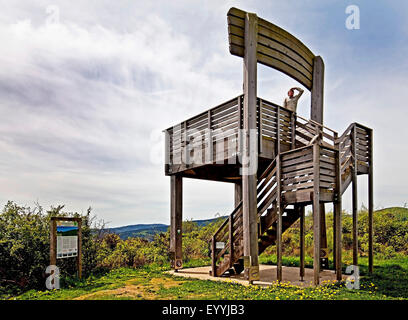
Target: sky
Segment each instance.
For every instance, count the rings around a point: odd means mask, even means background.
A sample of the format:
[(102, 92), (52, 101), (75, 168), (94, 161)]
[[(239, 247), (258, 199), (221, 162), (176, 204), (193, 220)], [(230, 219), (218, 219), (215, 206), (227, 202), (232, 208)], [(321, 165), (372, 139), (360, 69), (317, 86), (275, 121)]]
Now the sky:
[[(341, 134), (351, 122), (358, 122), (374, 129), (374, 158), (375, 208), (402, 206), (408, 201), (407, 145), (408, 2), (404, 0), (379, 1), (358, 0), (342, 1), (311, 0), (263, 1), (194, 1), (190, 0), (156, 1), (107, 0), (81, 1), (0, 0), (0, 206), (11, 200), (26, 207), (40, 203), (44, 208), (64, 204), (67, 211), (85, 212), (88, 207), (111, 227), (141, 223), (169, 223), (170, 207), (170, 178), (164, 175), (164, 143), (162, 130), (232, 98), (242, 93), (242, 59), (229, 54), (226, 15), (231, 6), (255, 13), (287, 30), (300, 39), (316, 54), (323, 57), (326, 65), (324, 122)], [(184, 219), (200, 219), (229, 214), (233, 208), (233, 188), (231, 184), (184, 179), (183, 201)], [(289, 87), (299, 84), (277, 71), (260, 65), (258, 71), (258, 97), (281, 104)], [(357, 5), (360, 10), (360, 29), (350, 30), (345, 27), (348, 5)], [(298, 114), (309, 117), (310, 97), (308, 92), (300, 99)], [(359, 205), (367, 204), (366, 175), (359, 178)], [(343, 197), (343, 209), (350, 210), (351, 194), (349, 189)]]

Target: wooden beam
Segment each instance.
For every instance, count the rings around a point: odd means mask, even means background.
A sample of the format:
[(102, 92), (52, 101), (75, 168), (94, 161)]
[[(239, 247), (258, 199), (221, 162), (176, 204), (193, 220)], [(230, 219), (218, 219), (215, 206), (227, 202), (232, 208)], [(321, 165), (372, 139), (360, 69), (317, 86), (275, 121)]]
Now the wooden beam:
[(320, 281), (320, 232), (321, 232), (320, 228), (321, 224), (320, 215), (320, 196), (319, 180), (320, 172), (319, 168), (320, 150), (320, 146), (317, 144), (313, 144), (314, 169), (314, 179), (313, 202), (313, 228), (314, 250), (313, 260), (314, 278), (314, 285), (319, 285)]
[(323, 59), (319, 56), (314, 57), (313, 81), (313, 85), (311, 93), (311, 111), (310, 118), (318, 123), (323, 124), (323, 117), (324, 95), (324, 73), (325, 69)]
[(50, 265), (56, 265), (57, 255), (57, 245), (56, 232), (57, 234), (56, 220), (52, 219), (51, 221), (50, 228)]
[(300, 212), (300, 281), (304, 281), (305, 271), (305, 206), (299, 206), (298, 209)]
[(339, 144), (337, 141), (335, 146), (336, 150), (336, 182), (334, 208), (333, 212), (334, 216), (333, 218), (334, 222), (333, 234), (334, 259), (336, 274), (336, 278), (338, 281), (342, 280), (342, 218), (342, 197), (341, 192), (342, 188), (341, 181), (341, 168), (340, 157)]
[(216, 267), (216, 240), (215, 236), (212, 236), (211, 245), (211, 250), (212, 266), (212, 270), (211, 274), (214, 278), (215, 277), (217, 276)]
[(357, 184), (357, 153), (356, 155), (357, 145), (356, 128), (354, 125), (352, 136), (352, 142), (353, 154), (352, 152), (353, 159), (352, 182), (352, 222), (353, 226), (352, 227), (353, 249), (353, 265), (358, 266), (358, 198), (357, 191), (358, 193)]
[(283, 205), (281, 201), (281, 194), (282, 190), (281, 185), (281, 167), (280, 154), (276, 159), (276, 163), (277, 171), (276, 169), (277, 189), (277, 196), (276, 200), (277, 212), (277, 217), (276, 240), (277, 263), (277, 279), (280, 283), (282, 280), (282, 228), (283, 222), (282, 224)]
[(77, 260), (77, 264), (78, 278), (81, 279), (82, 279), (82, 219), (79, 219), (78, 222), (78, 249)]
[(370, 148), (369, 153), (369, 163), (368, 186), (368, 209), (369, 229), (369, 266), (369, 272), (373, 274), (373, 205), (374, 207), (373, 190), (374, 187), (373, 182), (373, 129), (370, 132), (370, 140), (369, 144)]
[[(326, 220), (325, 208), (325, 204), (324, 203), (320, 203), (320, 253), (320, 261), (321, 269), (328, 269), (329, 265), (328, 264), (328, 258), (327, 253), (328, 255), (327, 241)], [(320, 198), (322, 201), (321, 197)]]
[(234, 207), (236, 208), (242, 200), (242, 185), (241, 181), (235, 183), (234, 196)]
[(233, 215), (230, 215), (229, 220), (229, 240), (230, 250), (229, 267), (231, 268), (233, 267), (234, 257), (234, 239), (233, 235), (234, 229), (234, 219)]
[(256, 139), (251, 139), (251, 135), (256, 134), (257, 126), (256, 122), (257, 118), (257, 49), (258, 19), (255, 14), (247, 13), (245, 16), (245, 44), (244, 67), (244, 94), (243, 117), (243, 127), (244, 131), (243, 138), (243, 157), (244, 155), (242, 178), (243, 200), (243, 225), (244, 255), (247, 262), (244, 274), (246, 279), (250, 281), (259, 280), (258, 245), (257, 206), (257, 183), (258, 151), (258, 145)]
[(171, 178), (171, 215), (170, 238), (170, 250), (172, 267), (176, 270), (182, 268), (182, 177), (178, 175), (172, 175)]

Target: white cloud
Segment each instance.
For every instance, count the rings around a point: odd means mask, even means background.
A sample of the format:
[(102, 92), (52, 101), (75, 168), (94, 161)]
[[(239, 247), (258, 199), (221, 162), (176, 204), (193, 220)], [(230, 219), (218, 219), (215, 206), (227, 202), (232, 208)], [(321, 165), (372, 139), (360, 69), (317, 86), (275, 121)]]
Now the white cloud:
[[(0, 114), (5, 121), (0, 128), (2, 152), (0, 157), (3, 201), (10, 199), (28, 202), (38, 199), (43, 203), (63, 202), (77, 210), (93, 205), (100, 216), (116, 224), (168, 220), (168, 179), (164, 175), (162, 163), (151, 163), (149, 155), (151, 148), (150, 134), (154, 130), (161, 130), (201, 111), (239, 93), (234, 90), (234, 82), (210, 75), (218, 70), (213, 64), (226, 69), (230, 64), (228, 55), (221, 56), (218, 52), (208, 56), (202, 68), (197, 68), (201, 59), (200, 54), (195, 54), (190, 39), (173, 31), (171, 26), (155, 14), (150, 14), (127, 32), (118, 32), (99, 25), (84, 27), (68, 21), (57, 24), (41, 24), (36, 26), (29, 20), (3, 25), (0, 32), (0, 39), (7, 44), (0, 52), (0, 79), (1, 105)], [(218, 193), (208, 190), (214, 201), (224, 200), (223, 192)], [(222, 186), (220, 190), (229, 190), (230, 186)], [(194, 204), (200, 200), (192, 196)]]
[[(402, 54), (408, 51), (405, 44), (395, 50), (401, 53), (398, 60), (382, 60), (382, 67), (359, 68), (354, 55), (357, 49), (337, 39), (335, 33), (325, 37), (312, 33), (320, 26), (319, 21), (329, 21), (328, 13), (323, 10), (305, 9), (311, 2), (300, 5), (275, 1), (265, 7), (265, 2), (226, 1), (220, 6), (219, 1), (177, 1), (170, 4), (166, 1), (137, 2), (133, 1), (98, 1), (98, 6), (93, 2), (75, 2), (53, 1), (60, 9), (60, 24), (46, 24), (48, 0), (6, 2), (0, 15), (0, 116), (0, 201), (13, 200), (29, 205), (38, 199), (45, 206), (64, 202), (70, 210), (85, 210), (90, 204), (99, 216), (116, 225), (149, 222), (168, 222), (169, 208), (169, 179), (165, 177), (162, 163), (150, 159), (152, 152), (159, 154), (162, 147), (153, 148), (152, 132), (159, 131), (233, 97), (242, 92), (242, 60), (229, 54), (227, 45), (226, 12), (230, 6), (242, 7), (289, 29), (311, 46), (317, 54), (322, 54), (326, 63), (326, 100), (325, 119), (328, 125), (341, 132), (353, 120), (373, 127), (375, 131), (375, 176), (377, 205), (399, 205), (406, 201), (404, 166), (406, 133), (404, 119), (406, 113), (404, 95), (407, 60)], [(186, 180), (185, 185), (185, 216), (191, 218), (213, 217), (215, 213), (227, 214), (232, 208), (232, 186), (220, 183)], [(280, 103), (289, 87), (295, 85), (294, 81), (269, 68), (259, 67), (259, 96)], [(309, 116), (310, 97), (306, 94), (298, 108), (303, 115)], [(357, 66), (356, 70), (348, 70), (350, 66)]]

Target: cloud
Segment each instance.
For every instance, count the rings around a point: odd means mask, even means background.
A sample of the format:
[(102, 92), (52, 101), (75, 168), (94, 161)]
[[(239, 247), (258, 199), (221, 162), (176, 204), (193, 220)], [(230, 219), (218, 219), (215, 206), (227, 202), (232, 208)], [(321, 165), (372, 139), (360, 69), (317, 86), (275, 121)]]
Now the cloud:
[[(402, 205), (406, 193), (404, 167), (406, 134), (404, 119), (405, 111), (404, 88), (407, 68), (406, 23), (388, 25), (362, 24), (361, 34), (347, 32), (344, 27), (344, 9), (342, 4), (330, 5), (308, 1), (300, 4), (296, 2), (227, 1), (220, 5), (219, 1), (158, 1), (146, 2), (101, 0), (96, 7), (93, 2), (78, 2), (53, 1), (59, 9), (59, 23), (52, 23), (46, 10), (49, 1), (7, 1), (0, 16), (0, 117), (0, 201), (14, 200), (24, 204), (31, 204), (38, 199), (43, 206), (65, 203), (70, 210), (85, 211), (90, 204), (99, 216), (116, 225), (135, 223), (169, 221), (169, 178), (164, 176), (162, 157), (163, 145), (159, 134), (162, 130), (242, 93), (242, 59), (228, 54), (226, 12), (231, 5), (257, 13), (294, 33), (326, 60), (325, 122), (340, 133), (354, 120), (375, 128), (375, 163), (376, 205)], [(201, 181), (185, 180), (184, 215), (190, 218), (212, 217), (216, 213), (227, 214), (232, 208), (233, 185)], [(296, 84), (289, 77), (259, 65), (259, 96), (281, 104), (288, 87)], [(371, 37), (373, 28), (382, 26), (384, 35), (390, 32), (401, 34), (401, 41), (396, 37), (380, 51), (374, 50), (388, 39)], [(305, 116), (309, 115), (310, 96), (305, 94), (298, 109)], [(391, 18), (386, 10), (386, 19)]]
[[(168, 219), (168, 182), (164, 175), (162, 162), (150, 158), (152, 143), (152, 132), (164, 129), (221, 101), (237, 94), (232, 83), (211, 75), (218, 72), (214, 65), (228, 67), (231, 63), (217, 52), (207, 57), (206, 62), (199, 68), (201, 57), (195, 54), (190, 39), (173, 31), (172, 27), (157, 15), (151, 14), (137, 24), (132, 31), (120, 32), (97, 25), (83, 27), (71, 21), (35, 25), (29, 20), (3, 25), (0, 32), (1, 41), (8, 44), (0, 53), (1, 68), (0, 72), (1, 116), (5, 121), (0, 128), (2, 152), (0, 159), (2, 175), (2, 198), (29, 201), (39, 200), (51, 204), (57, 201), (78, 209), (93, 205), (100, 215), (116, 224), (136, 222), (164, 221)], [(207, 192), (216, 200), (225, 198), (212, 191)], [(162, 141), (156, 138), (155, 142), (162, 149)], [(222, 186), (222, 190), (230, 190), (230, 186)]]

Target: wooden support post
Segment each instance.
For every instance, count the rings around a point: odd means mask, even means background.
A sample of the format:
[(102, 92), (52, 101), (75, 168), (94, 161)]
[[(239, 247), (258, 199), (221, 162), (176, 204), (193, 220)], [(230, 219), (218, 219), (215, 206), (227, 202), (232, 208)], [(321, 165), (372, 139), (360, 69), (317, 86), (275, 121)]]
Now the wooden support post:
[(336, 273), (336, 278), (338, 281), (342, 280), (342, 221), (342, 206), (341, 183), (341, 169), (340, 156), (339, 145), (336, 141), (335, 147), (336, 151), (335, 168), (336, 172), (335, 174), (336, 178), (335, 199), (334, 203), (333, 232), (334, 232), (333, 239), (335, 269)]
[(182, 177), (178, 175), (172, 175), (171, 178), (171, 215), (170, 238), (170, 250), (172, 267), (176, 270), (182, 268)]
[(318, 123), (323, 124), (323, 117), (324, 95), (324, 74), (325, 68), (323, 60), (319, 55), (314, 58), (313, 77), (313, 85), (311, 93), (311, 111), (310, 118)]
[(212, 164), (214, 160), (214, 158), (213, 154), (214, 154), (213, 148), (213, 144), (212, 125), (212, 114), (210, 109), (208, 112), (207, 118), (208, 116), (207, 123), (207, 128), (208, 132), (207, 136), (208, 142), (207, 154), (206, 161), (207, 163)]
[(291, 115), (291, 149), (295, 149), (296, 147), (296, 116), (294, 112), (292, 112)]
[(328, 256), (328, 251), (326, 225), (326, 224), (325, 203), (320, 203), (320, 255), (320, 262), (321, 270), (326, 269), (328, 269), (329, 265)]
[(258, 119), (259, 117), (258, 124), (258, 142), (259, 154), (262, 154), (263, 152), (263, 148), (262, 144), (263, 138), (262, 140), (263, 124), (263, 103), (262, 99), (259, 99), (259, 104)]
[(229, 267), (232, 268), (233, 266), (234, 245), (233, 232), (234, 231), (233, 226), (234, 218), (233, 220), (233, 215), (230, 215), (229, 220), (229, 238), (230, 252)]
[(257, 207), (257, 184), (258, 152), (258, 144), (256, 139), (251, 139), (251, 135), (256, 134), (257, 126), (256, 122), (257, 118), (257, 52), (258, 21), (256, 14), (247, 13), (245, 17), (245, 40), (244, 69), (244, 94), (243, 117), (243, 127), (244, 131), (243, 140), (243, 153), (244, 157), (242, 175), (243, 203), (243, 229), (245, 272), (245, 278), (251, 282), (259, 279), (258, 246)]
[(50, 229), (50, 265), (56, 265), (57, 255), (57, 240), (56, 235), (57, 231), (56, 220), (54, 219), (51, 220)]
[(313, 145), (313, 153), (314, 173), (313, 177), (314, 181), (313, 202), (313, 227), (314, 249), (314, 259), (313, 263), (314, 275), (314, 285), (319, 285), (320, 281), (320, 234), (321, 232), (320, 205), (320, 147), (317, 143)]
[(336, 270), (336, 244), (337, 240), (336, 237), (337, 233), (336, 228), (335, 209), (335, 202), (333, 202), (333, 227), (332, 225), (333, 231), (333, 235), (332, 233), (333, 238), (332, 251), (332, 255), (334, 270)]
[(184, 150), (184, 162), (185, 168), (188, 168), (190, 164), (190, 148), (189, 143), (190, 143), (187, 132), (187, 122), (184, 122), (183, 125), (183, 132)]
[(357, 143), (357, 132), (355, 124), (354, 126), (352, 136), (352, 147), (353, 151), (352, 153), (353, 159), (352, 182), (352, 215), (353, 225), (352, 229), (353, 247), (353, 265), (358, 266), (358, 201), (357, 190), (358, 192), (357, 185), (357, 151), (356, 147)]
[(280, 153), (276, 158), (276, 167), (277, 191), (277, 198), (276, 202), (277, 208), (277, 218), (276, 241), (277, 263), (277, 279), (280, 283), (282, 280), (282, 220), (283, 208), (281, 200), (281, 168)]
[(242, 200), (242, 182), (240, 181), (235, 183), (234, 198), (234, 207), (235, 209)]
[(298, 210), (300, 211), (300, 281), (304, 281), (305, 269), (305, 207), (303, 206), (299, 206)]
[(214, 277), (218, 276), (217, 275), (216, 270), (216, 240), (215, 236), (213, 236), (211, 242), (211, 249), (212, 267), (212, 271), (211, 275)]
[[(323, 124), (324, 96), (324, 76), (325, 68), (323, 60), (320, 56), (314, 57), (313, 78), (313, 84), (311, 94), (311, 111), (310, 118), (318, 123)], [(320, 242), (321, 249), (320, 256), (320, 263), (322, 268), (328, 267), (327, 246), (327, 239), (325, 219), (325, 210), (324, 203), (320, 203), (320, 223), (321, 227), (320, 232)], [(316, 126), (316, 131), (320, 130), (320, 128)]]
[(82, 219), (78, 219), (78, 247), (77, 262), (78, 278), (81, 279), (82, 279)]
[(369, 153), (370, 151), (369, 158), (369, 163), (368, 186), (368, 206), (369, 238), (369, 272), (373, 274), (373, 208), (374, 204), (373, 193), (373, 129), (370, 132)]

